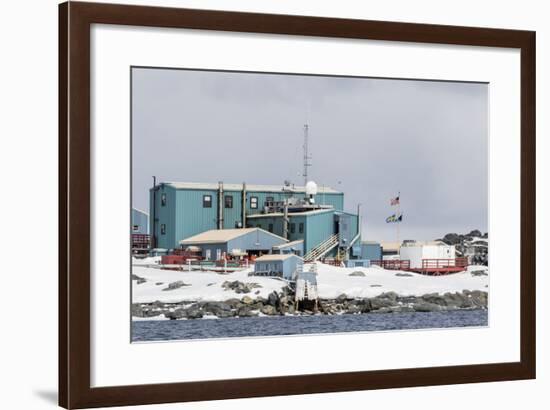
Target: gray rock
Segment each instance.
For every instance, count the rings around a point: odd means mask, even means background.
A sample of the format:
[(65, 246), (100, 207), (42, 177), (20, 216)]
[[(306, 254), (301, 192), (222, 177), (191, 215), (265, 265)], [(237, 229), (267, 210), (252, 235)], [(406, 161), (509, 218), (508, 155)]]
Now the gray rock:
[(235, 281), (227, 281), (223, 282), (221, 286), (226, 290), (232, 290), (236, 293), (239, 294), (243, 294), (250, 293), (253, 289), (257, 288), (261, 288), (262, 286), (256, 283), (244, 283), (237, 280)]
[(347, 314), (355, 314), (362, 313), (362, 309), (360, 306), (356, 305), (350, 305), (345, 312)]
[(256, 316), (259, 314), (257, 312), (253, 312), (251, 308), (247, 306), (243, 306), (238, 309), (236, 313), (238, 317), (251, 317)]
[(278, 293), (274, 291), (268, 295), (268, 298), (267, 303), (272, 306), (276, 307), (279, 305), (280, 299), (279, 295), (277, 294)]
[(380, 294), (378, 297), (381, 298), (390, 300), (393, 302), (397, 301), (398, 296), (396, 292), (391, 291)]
[(350, 272), (349, 276), (356, 277), (364, 277), (366, 276), (364, 272), (360, 271), (355, 271), (351, 273)]
[(342, 294), (341, 294), (335, 299), (339, 302), (342, 302), (347, 300), (348, 298), (346, 294), (344, 293)]
[(132, 280), (136, 280), (137, 281), (137, 285), (147, 282), (148, 281), (144, 278), (137, 276), (139, 275), (132, 274), (131, 276)]
[(441, 311), (442, 307), (439, 305), (433, 303), (425, 302), (419, 302), (421, 303), (416, 303), (412, 305), (412, 309), (417, 312), (434, 312)]
[(227, 317), (226, 313), (231, 312), (232, 308), (229, 304), (222, 302), (206, 302), (201, 305), (202, 310), (207, 313), (210, 313), (216, 316), (220, 317), (222, 316)]
[(225, 303), (229, 305), (231, 308), (235, 308), (241, 303), (240, 299), (234, 298), (233, 298), (225, 301)]
[(200, 308), (198, 304), (195, 304), (185, 309), (185, 316), (189, 319), (198, 319), (203, 317), (204, 315), (203, 311)]
[(177, 281), (168, 284), (168, 287), (167, 287), (161, 290), (166, 291), (170, 291), (186, 286), (192, 286), (189, 284), (187, 284), (182, 281)]
[(476, 271), (471, 271), (471, 275), (474, 276), (488, 276), (487, 272), (483, 270), (474, 270)]
[(403, 273), (399, 272), (395, 274), (395, 276), (400, 277), (412, 277), (413, 275), (409, 273)]
[(394, 301), (390, 300), (390, 299), (378, 297), (374, 297), (369, 299), (370, 307), (371, 310), (377, 310), (383, 308), (387, 308), (394, 305)]
[(244, 296), (241, 300), (242, 303), (246, 305), (250, 305), (254, 303), (254, 299), (248, 296)]
[(266, 315), (274, 315), (278, 314), (278, 313), (275, 307), (271, 305), (267, 305), (265, 306), (264, 306), (260, 309), (261, 313), (265, 314)]
[(180, 308), (175, 310), (170, 312), (170, 311), (165, 313), (165, 317), (171, 320), (175, 320), (185, 318), (187, 317), (186, 312), (186, 310), (182, 308)]
[(448, 302), (448, 298), (447, 300), (444, 296), (442, 296), (437, 293), (433, 293), (429, 294), (426, 294), (422, 296), (422, 300), (429, 303), (434, 304), (441, 306), (447, 306)]

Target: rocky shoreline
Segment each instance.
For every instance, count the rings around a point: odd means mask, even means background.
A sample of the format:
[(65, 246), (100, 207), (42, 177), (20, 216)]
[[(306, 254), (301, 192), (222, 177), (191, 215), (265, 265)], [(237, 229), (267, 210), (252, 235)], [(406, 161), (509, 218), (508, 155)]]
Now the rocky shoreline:
[(267, 298), (246, 296), (220, 301), (183, 301), (176, 303), (168, 303), (157, 301), (150, 303), (133, 303), (132, 308), (132, 316), (145, 319), (164, 318), (173, 320), (184, 319), (219, 318), (290, 315), (299, 316), (317, 314), (331, 315), (352, 314), (365, 314), (369, 313), (386, 314), (405, 312), (437, 312), (452, 311), (462, 309), (487, 309), (488, 301), (488, 292), (478, 290), (439, 294), (431, 293), (420, 296), (402, 296), (392, 292), (386, 292), (371, 298), (350, 298), (344, 293), (334, 299), (319, 299), (317, 310), (296, 310), (294, 304), (294, 297), (291, 289), (286, 287), (280, 292), (271, 292)]

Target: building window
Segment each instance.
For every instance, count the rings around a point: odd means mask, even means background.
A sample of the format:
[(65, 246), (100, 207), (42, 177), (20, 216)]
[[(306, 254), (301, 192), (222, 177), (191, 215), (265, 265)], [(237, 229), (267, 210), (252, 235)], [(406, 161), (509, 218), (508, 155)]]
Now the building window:
[(291, 223), (290, 226), (290, 233), (294, 234), (295, 232), (295, 223)]
[(274, 202), (274, 197), (272, 196), (268, 196), (265, 201), (266, 205), (270, 204), (270, 203)]
[(212, 196), (210, 195), (203, 195), (203, 208), (211, 208), (212, 206)]
[(161, 196), (161, 206), (166, 206), (167, 199), (166, 194), (167, 193), (162, 193)]
[(270, 223), (268, 226), (268, 231), (272, 233), (273, 233), (273, 223)]
[(250, 208), (253, 209), (257, 209), (258, 207), (258, 197), (254, 196), (253, 195), (250, 199)]
[(221, 253), (222, 255), (221, 249), (216, 249), (216, 260), (221, 260)]
[(166, 224), (161, 224), (160, 227), (161, 235), (165, 235), (166, 233)]
[(134, 232), (139, 231), (139, 225), (133, 225), (133, 228), (132, 228)]
[(225, 208), (233, 208), (233, 196), (229, 195), (226, 195), (224, 199), (225, 203)]
[(206, 249), (205, 252), (205, 259), (208, 260), (211, 258), (211, 251), (210, 249)]
[(302, 222), (303, 223), (299, 223), (299, 233), (304, 233), (304, 223)]

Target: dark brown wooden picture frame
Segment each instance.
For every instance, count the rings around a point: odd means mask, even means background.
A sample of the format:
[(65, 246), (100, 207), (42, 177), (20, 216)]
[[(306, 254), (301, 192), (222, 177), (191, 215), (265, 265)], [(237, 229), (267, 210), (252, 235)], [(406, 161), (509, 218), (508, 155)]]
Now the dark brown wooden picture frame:
[[(59, 5), (59, 404), (66, 408), (78, 408), (175, 402), (360, 390), (525, 379), (535, 379), (536, 356), (535, 351), (535, 114), (535, 32), (525, 31), (311, 17), (87, 3), (71, 2)], [(90, 28), (94, 23), (296, 35), (512, 48), (521, 50), (521, 326), (521, 358), (520, 362), (289, 376), (146, 385), (91, 388), (90, 380), (90, 179)]]

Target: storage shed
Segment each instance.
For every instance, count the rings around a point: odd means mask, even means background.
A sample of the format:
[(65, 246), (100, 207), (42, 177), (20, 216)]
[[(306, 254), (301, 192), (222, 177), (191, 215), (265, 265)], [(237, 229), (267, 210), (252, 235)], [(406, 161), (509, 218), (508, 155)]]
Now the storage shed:
[(223, 255), (234, 255), (238, 254), (259, 255), (270, 253), (274, 246), (285, 244), (288, 240), (259, 228), (246, 228), (242, 229), (216, 229), (207, 231), (190, 237), (180, 241), (180, 245), (183, 249), (193, 246), (200, 248), (202, 256), (205, 260), (218, 260), (222, 259)]
[(423, 264), (423, 260), (453, 260), (456, 258), (454, 245), (448, 245), (439, 241), (423, 242), (415, 241), (413, 242), (404, 242), (400, 250), (400, 260), (410, 260), (410, 268), (415, 269), (422, 268)]
[(260, 257), (255, 260), (254, 275), (257, 276), (275, 276), (290, 280), (294, 279), (295, 275), (299, 268), (303, 263), (303, 259), (295, 254), (272, 254), (266, 255)]

